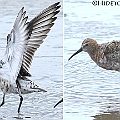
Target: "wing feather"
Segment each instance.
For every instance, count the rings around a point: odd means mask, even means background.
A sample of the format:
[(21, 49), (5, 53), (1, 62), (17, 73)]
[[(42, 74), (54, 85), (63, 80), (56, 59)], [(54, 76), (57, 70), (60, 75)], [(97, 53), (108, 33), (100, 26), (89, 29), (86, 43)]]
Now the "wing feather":
[(26, 23), (26, 22), (28, 18), (29, 17), (25, 17), (25, 13), (27, 12), (24, 12), (24, 8), (22, 8), (18, 14), (18, 15), (15, 21), (13, 28), (10, 33), (9, 35), (8, 33), (7, 39), (6, 54), (6, 61), (8, 64), (10, 71), (10, 80), (11, 82), (15, 82), (20, 70), (22, 64), (24, 52), (25, 52), (27, 43), (28, 35), (29, 35), (28, 32), (27, 28), (28, 26)]
[(24, 11), (24, 6), (19, 12), (14, 24), (13, 28), (10, 33), (7, 37), (6, 56), (6, 60), (9, 66), (10, 70), (10, 78), (11, 82), (15, 82), (18, 75), (19, 74), (23, 76), (30, 76), (29, 69), (32, 62), (33, 57), (35, 52), (40, 46), (43, 42), (43, 40), (47, 37), (47, 33), (49, 32), (51, 28), (54, 24), (54, 21), (58, 18), (54, 16), (59, 13), (59, 10), (58, 10), (60, 7), (59, 2), (50, 6), (44, 10), (37, 16), (34, 18), (29, 22), (27, 22), (28, 18), (26, 15), (26, 11)]
[(22, 62), (23, 62), (21, 67), (20, 74), (23, 76), (31, 76), (29, 72), (29, 69), (32, 62), (33, 57), (35, 52), (40, 46), (43, 42), (43, 40), (47, 37), (47, 33), (49, 32), (51, 28), (54, 24), (54, 21), (58, 18), (54, 16), (59, 13), (59, 10), (58, 10), (60, 7), (59, 3), (60, 2), (56, 3), (50, 6), (44, 10), (34, 18), (28, 23), (27, 22), (28, 26), (27, 29), (29, 34), (29, 38), (27, 43), (27, 47), (25, 52), (24, 54), (24, 58)]
[(107, 60), (108, 60), (118, 63), (116, 62), (120, 63), (120, 51), (119, 53), (120, 49), (120, 41), (117, 41), (113, 40), (113, 41), (108, 43), (105, 47), (104, 52), (105, 57), (106, 55)]

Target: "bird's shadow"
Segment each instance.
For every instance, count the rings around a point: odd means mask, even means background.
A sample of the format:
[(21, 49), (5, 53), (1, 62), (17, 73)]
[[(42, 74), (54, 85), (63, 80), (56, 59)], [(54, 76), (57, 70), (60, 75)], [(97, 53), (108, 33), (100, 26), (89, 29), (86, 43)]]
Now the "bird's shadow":
[(30, 116), (24, 116), (24, 114), (18, 113), (17, 115), (12, 118), (18, 119), (31, 118)]

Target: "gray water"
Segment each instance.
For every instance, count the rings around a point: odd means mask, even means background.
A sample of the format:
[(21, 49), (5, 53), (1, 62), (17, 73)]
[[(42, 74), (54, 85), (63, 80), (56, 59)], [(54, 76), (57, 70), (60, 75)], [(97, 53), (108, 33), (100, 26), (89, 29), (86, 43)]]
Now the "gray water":
[[(40, 119), (45, 120), (62, 120), (63, 116), (63, 108), (61, 103), (57, 108), (53, 108), (56, 102), (57, 102), (62, 98), (63, 88), (63, 57), (63, 14), (62, 8), (61, 6), (61, 11), (58, 16), (58, 18), (55, 23), (55, 24), (45, 40), (45, 41), (37, 51), (34, 57), (31, 68), (30, 67), (30, 72), (32, 75), (31, 80), (32, 80), (39, 85), (39, 86), (48, 91), (45, 93), (35, 93), (24, 95), (23, 94), (24, 100), (21, 109), (21, 114), (19, 115), (18, 116), (17, 112), (19, 101), (19, 96), (17, 95), (12, 94), (6, 95), (5, 104), (0, 109), (0, 119), (12, 120), (17, 119), (32, 120), (36, 120)], [(11, 30), (17, 15), (20, 9), (24, 6), (28, 16), (29, 16), (29, 20), (30, 20), (37, 15), (41, 11), (45, 8), (54, 3), (58, 1), (56, 0), (43, 0), (45, 1), (39, 0), (29, 0), (31, 1), (25, 0), (12, 0), (8, 2), (8, 0), (0, 0), (0, 58), (4, 54), (6, 42), (6, 37), (7, 35)], [(0, 92), (0, 101), (2, 101), (2, 92)], [(61, 4), (62, 5), (62, 0), (60, 0)]]
[[(119, 40), (120, 36), (120, 11), (120, 7), (93, 6), (90, 0), (83, 1), (79, 0), (64, 0), (64, 12), (65, 16), (64, 21), (64, 44), (63, 41), (63, 7), (62, 7), (54, 26), (53, 26), (51, 31), (45, 41), (37, 51), (34, 58), (30, 71), (32, 75), (31, 79), (41, 87), (48, 91), (45, 93), (35, 93), (23, 95), (24, 99), (21, 109), (21, 114), (19, 115), (17, 114), (17, 110), (19, 102), (19, 96), (12, 94), (7, 95), (5, 100), (5, 105), (0, 108), (0, 119), (13, 120), (17, 119), (32, 120), (36, 120), (40, 119), (45, 120), (62, 120), (64, 116), (64, 120), (120, 120), (120, 73), (115, 71), (108, 71), (101, 68), (96, 65), (90, 58), (87, 53), (81, 53), (73, 58), (68, 62), (68, 58), (77, 50), (79, 49), (82, 42), (85, 38), (90, 37), (96, 39), (100, 43), (106, 42), (114, 40)], [(58, 1), (56, 0), (35, 0), (37, 1), (31, 0), (32, 1), (24, 0), (12, 0), (8, 2), (8, 0), (0, 0), (0, 57), (2, 57), (4, 53), (6, 42), (6, 37), (12, 28), (14, 22), (18, 12), (24, 6), (28, 16), (30, 20), (38, 14), (42, 10), (51, 4)], [(53, 107), (57, 101), (61, 100), (63, 93), (63, 78), (64, 80), (64, 114), (63, 113), (63, 104), (58, 105), (55, 109)], [(63, 44), (64, 46), (64, 72), (63, 69)], [(2, 92), (0, 92), (0, 99), (2, 102)], [(62, 0), (60, 0), (62, 6)]]
[(92, 0), (80, 1), (82, 0), (64, 0), (64, 12), (65, 16), (64, 21), (64, 120), (120, 120), (120, 73), (116, 71), (111, 71), (103, 69), (97, 66), (90, 58), (88, 54), (84, 52), (80, 53), (74, 57), (68, 62), (68, 59), (73, 53), (79, 49), (83, 40), (88, 37), (96, 39), (98, 43), (102, 43), (107, 42), (114, 40), (120, 40), (120, 7), (116, 6), (92, 6)]

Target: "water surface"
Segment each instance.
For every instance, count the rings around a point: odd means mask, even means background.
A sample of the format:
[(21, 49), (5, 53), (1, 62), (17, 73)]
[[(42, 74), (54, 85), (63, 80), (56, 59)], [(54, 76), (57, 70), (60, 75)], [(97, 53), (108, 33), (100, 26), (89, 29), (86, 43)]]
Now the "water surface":
[(88, 37), (96, 39), (98, 43), (102, 43), (107, 42), (114, 40), (120, 40), (120, 7), (114, 6), (115, 7), (107, 6), (93, 6), (90, 0), (83, 1), (79, 0), (65, 0), (64, 8), (65, 20), (64, 18), (65, 23), (64, 28), (65, 28), (64, 41), (64, 73), (65, 71), (64, 80), (64, 95), (65, 99), (64, 108), (64, 120), (100, 120), (120, 120), (120, 73), (116, 71), (111, 71), (103, 69), (99, 67), (92, 61), (87, 53), (83, 52), (73, 57), (69, 62), (68, 59), (73, 53), (79, 49), (83, 40)]
[[(62, 20), (63, 20), (62, 13), (62, 9), (61, 7), (61, 12), (59, 13), (58, 18), (55, 23), (55, 24), (45, 40), (45, 41), (38, 50), (35, 55), (30, 71), (32, 75), (31, 80), (32, 80), (39, 85), (39, 86), (48, 91), (45, 93), (35, 93), (24, 95), (23, 94), (24, 100), (21, 109), (21, 114), (22, 115), (18, 116), (17, 112), (19, 101), (19, 97), (20, 96), (11, 94), (6, 96), (5, 103), (5, 105), (0, 108), (0, 119), (10, 119), (8, 120), (18, 119), (18, 117), (22, 119), (29, 120), (36, 120), (40, 119), (45, 120), (62, 120), (63, 116), (62, 115), (62, 104), (60, 104), (55, 110), (53, 107), (57, 101), (58, 102), (62, 97), (63, 69), (63, 51), (62, 53), (63, 45), (63, 37), (62, 39), (63, 33), (62, 34), (63, 29), (63, 25)], [(36, 1), (32, 0), (31, 1), (25, 0), (13, 0), (9, 1), (5, 0), (4, 1), (0, 0), (0, 52), (1, 50), (0, 58), (4, 54), (6, 42), (6, 37), (8, 33), (10, 33), (11, 30), (17, 15), (20, 9), (24, 6), (28, 16), (29, 16), (29, 20), (30, 20), (38, 14), (42, 10), (52, 4), (58, 1), (54, 0), (45, 1), (38, 0)], [(2, 92), (0, 92), (0, 101), (2, 101)], [(62, 6), (62, 0), (60, 0), (61, 4)]]

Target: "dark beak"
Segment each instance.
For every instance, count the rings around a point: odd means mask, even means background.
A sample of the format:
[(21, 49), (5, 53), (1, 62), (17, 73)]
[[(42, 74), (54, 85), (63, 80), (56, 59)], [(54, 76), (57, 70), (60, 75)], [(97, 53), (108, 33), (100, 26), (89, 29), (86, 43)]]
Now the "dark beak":
[(63, 102), (63, 97), (54, 107), (54, 108), (59, 104), (62, 102)]
[(79, 53), (83, 51), (82, 46), (78, 51), (73, 54), (68, 60), (69, 60), (74, 56)]

